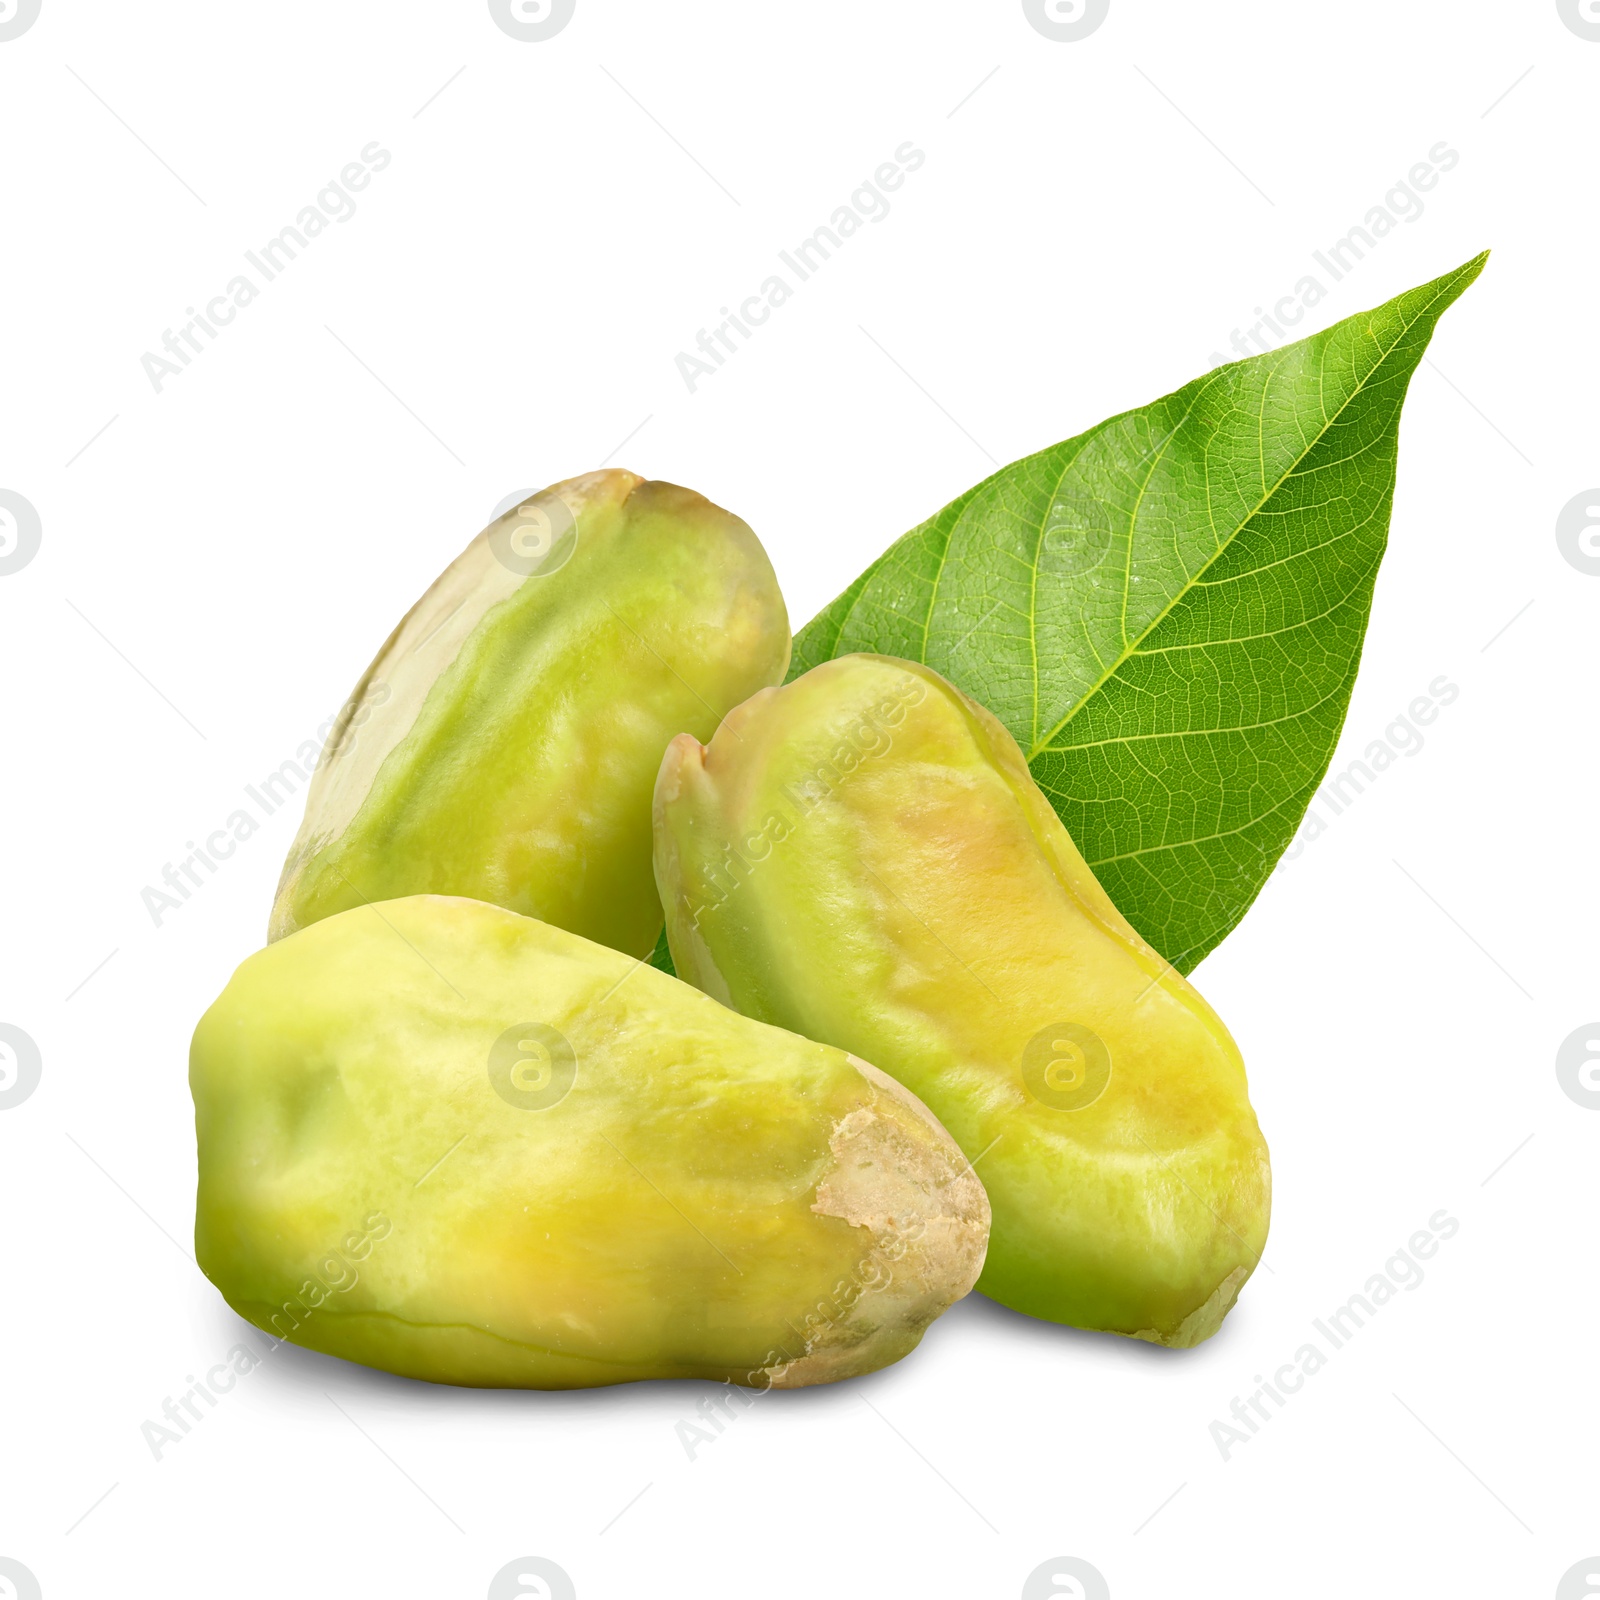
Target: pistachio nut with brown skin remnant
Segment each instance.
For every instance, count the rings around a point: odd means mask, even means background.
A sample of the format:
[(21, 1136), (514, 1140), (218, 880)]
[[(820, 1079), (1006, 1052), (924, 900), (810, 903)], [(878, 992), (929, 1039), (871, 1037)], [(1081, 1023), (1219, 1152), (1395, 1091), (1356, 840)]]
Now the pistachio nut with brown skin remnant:
[(357, 686), (319, 764), (273, 906), (269, 936), (274, 940), (338, 911), (424, 891), (481, 898), (639, 956), (653, 948), (662, 922), (650, 868), (650, 796), (661, 753), (679, 731), (709, 737), (724, 713), (759, 688), (781, 681), (791, 649), (786, 609), (768, 558), (747, 524), (692, 491), (612, 469), (565, 481), (528, 498), (474, 539), (401, 622)]
[(1119, 915), (1032, 778), (1014, 740), (995, 718), (930, 668), (886, 657), (848, 654), (754, 697), (727, 717), (708, 747), (685, 735), (669, 746), (656, 789), (656, 870), (676, 972), (741, 1012), (862, 1054), (914, 1090), (971, 1158), (993, 1204), (993, 1235), (979, 1290), (1024, 1313), (1175, 1346), (1193, 1345), (1216, 1331), (1260, 1257), (1269, 1223), (1269, 1166), (1237, 1047), (1214, 1011)]
[(277, 1337), (402, 1375), (459, 1385), (572, 1388), (672, 1376), (796, 1388), (873, 1371), (908, 1353), (939, 1314), (969, 1290), (982, 1265), (990, 1212), (982, 1187), (953, 1141), (911, 1093), (845, 1052), (736, 1015), (690, 986), (603, 946), (480, 901), (424, 895), (335, 914), (245, 960), (195, 1031), (190, 1070), (199, 1148), (196, 1260), (239, 1314)]

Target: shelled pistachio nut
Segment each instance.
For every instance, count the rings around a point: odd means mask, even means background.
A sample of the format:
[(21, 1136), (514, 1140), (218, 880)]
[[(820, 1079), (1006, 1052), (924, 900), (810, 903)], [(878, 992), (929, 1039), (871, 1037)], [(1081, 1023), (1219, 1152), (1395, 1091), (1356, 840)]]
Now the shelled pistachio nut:
[(196, 1260), (238, 1313), (276, 1337), (404, 1375), (460, 1385), (568, 1388), (675, 1376), (794, 1388), (869, 1372), (900, 1358), (978, 1276), (988, 1231), (988, 1201), (960, 1151), (923, 1105), (892, 1080), (844, 1052), (738, 1016), (691, 987), (603, 946), (480, 901), (424, 895), (334, 915), (249, 957), (198, 1025), (190, 1057), (199, 1151)]
[(770, 563), (748, 525), (690, 490), (611, 469), (568, 480), (529, 498), (477, 536), (403, 619), (362, 678), (336, 726), (309, 790), (305, 816), (284, 868), (270, 922), (272, 940), (350, 907), (422, 892), (468, 895), (498, 904), (634, 954), (650, 951), (662, 925), (650, 867), (650, 795), (662, 751), (679, 731), (708, 737), (728, 708), (784, 675), (791, 645), (787, 614)]
[(1182, 1347), (1214, 1333), (1259, 1259), (1269, 1222), (1269, 1166), (1237, 1047), (1214, 1011), (1118, 914), (1035, 783), (1015, 742), (998, 721), (930, 668), (880, 656), (848, 655), (817, 667), (784, 688), (764, 690), (728, 716), (708, 747), (685, 735), (669, 747), (656, 789), (656, 868), (676, 972), (743, 1013), (862, 1054), (921, 1096), (973, 1161), (993, 1204), (993, 1237), (979, 1289), (1021, 1312)]

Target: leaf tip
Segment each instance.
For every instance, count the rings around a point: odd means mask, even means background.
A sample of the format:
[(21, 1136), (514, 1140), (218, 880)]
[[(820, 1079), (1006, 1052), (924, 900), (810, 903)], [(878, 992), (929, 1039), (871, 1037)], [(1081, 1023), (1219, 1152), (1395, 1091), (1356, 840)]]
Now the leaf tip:
[(1479, 277), (1489, 258), (1490, 251), (1485, 249), (1455, 269), (1442, 275), (1428, 284), (1419, 286), (1418, 293), (1427, 293), (1437, 299), (1438, 307), (1435, 316), (1446, 307), (1456, 301)]

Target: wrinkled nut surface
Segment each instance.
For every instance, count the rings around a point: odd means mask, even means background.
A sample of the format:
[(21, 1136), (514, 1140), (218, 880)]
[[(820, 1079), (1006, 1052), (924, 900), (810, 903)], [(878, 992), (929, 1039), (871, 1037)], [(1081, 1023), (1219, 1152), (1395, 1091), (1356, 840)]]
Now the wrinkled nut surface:
[(633, 954), (650, 951), (662, 921), (650, 871), (650, 795), (663, 749), (679, 731), (708, 738), (727, 709), (785, 674), (791, 644), (786, 610), (769, 561), (748, 525), (690, 490), (612, 469), (575, 478), (530, 497), (475, 538), (402, 621), (365, 674), (335, 728), (308, 794), (306, 813), (283, 870), (268, 933), (272, 940), (350, 907), (422, 892), (467, 895), (507, 907)]
[(792, 1388), (870, 1372), (908, 1353), (929, 1323), (973, 1285), (989, 1229), (987, 1199), (960, 1152), (927, 1110), (899, 1085), (843, 1052), (736, 1015), (686, 984), (566, 932), (474, 900), (420, 895), (328, 918), (248, 958), (197, 1027), (190, 1060), (200, 1159), (195, 1253), (202, 1268), (240, 1315), (281, 1339), (408, 1376), (461, 1385), (567, 1388), (673, 1376)]
[(656, 869), (676, 972), (743, 1013), (859, 1053), (913, 1089), (971, 1157), (993, 1205), (993, 1235), (979, 1290), (1030, 1315), (1184, 1347), (1215, 1332), (1259, 1258), (1268, 1226), (1270, 1169), (1235, 1042), (1198, 993), (1134, 933), (1106, 896), (1035, 783), (1014, 740), (992, 716), (928, 667), (858, 654), (823, 664), (785, 688), (764, 690), (727, 718), (707, 749), (687, 736), (670, 745), (655, 791)]

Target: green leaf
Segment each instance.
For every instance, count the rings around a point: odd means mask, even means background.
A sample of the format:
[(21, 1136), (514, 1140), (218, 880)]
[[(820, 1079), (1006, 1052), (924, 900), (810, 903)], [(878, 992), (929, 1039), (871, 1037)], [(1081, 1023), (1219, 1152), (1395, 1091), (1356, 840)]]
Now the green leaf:
[(665, 928), (663, 928), (656, 945), (649, 958), (649, 964), (671, 976), (677, 976), (670, 952)]
[(1136, 929), (1186, 973), (1236, 926), (1292, 837), (1329, 762), (1347, 709), (1389, 527), (1402, 399), (1439, 316), (1480, 273), (1486, 253), (1451, 273), (1284, 349), (1217, 369), (1164, 398), (999, 470), (901, 539), (798, 635), (790, 677), (840, 653), (873, 651), (928, 663), (989, 707), (1017, 738), (1040, 785), (1105, 888)]

